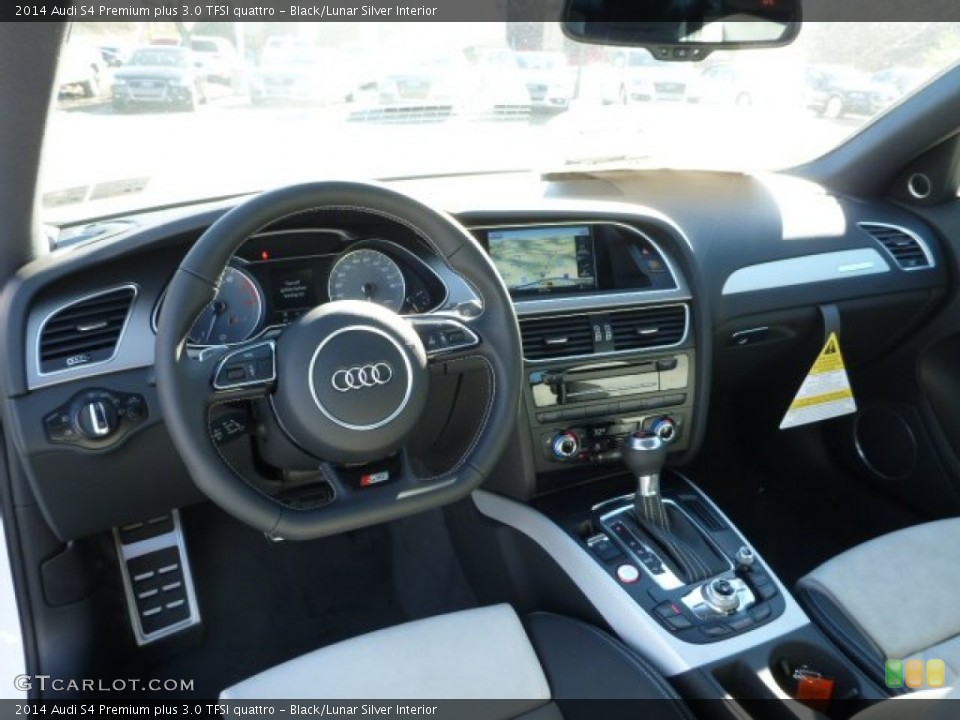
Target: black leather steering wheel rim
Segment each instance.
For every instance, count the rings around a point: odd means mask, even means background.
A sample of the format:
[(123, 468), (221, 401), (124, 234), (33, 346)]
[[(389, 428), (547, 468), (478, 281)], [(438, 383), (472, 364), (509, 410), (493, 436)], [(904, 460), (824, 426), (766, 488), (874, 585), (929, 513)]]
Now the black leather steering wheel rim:
[[(455, 219), (405, 195), (377, 184), (348, 182), (319, 182), (292, 186), (262, 193), (234, 207), (213, 223), (188, 252), (168, 286), (158, 321), (155, 365), (158, 395), (166, 426), (174, 444), (199, 489), (215, 503), (241, 521), (272, 536), (287, 539), (306, 539), (320, 537), (397, 518), (459, 500), (475, 489), (492, 470), (508, 442), (516, 422), (522, 384), (522, 354), (519, 330), (507, 289), (483, 248)], [(284, 218), (315, 210), (347, 210), (371, 213), (408, 226), (427, 242), (440, 257), (476, 291), (484, 310), (469, 325), (481, 342), (469, 351), (469, 357), (488, 371), (490, 395), (487, 407), (482, 409), (477, 433), (456, 465), (442, 474), (427, 478), (409, 476), (400, 491), (387, 487), (352, 492), (335, 483), (339, 496), (328, 506), (302, 509), (286, 506), (259, 490), (227, 466), (208, 434), (209, 395), (213, 360), (189, 356), (186, 338), (195, 318), (215, 296), (220, 277), (232, 256), (251, 235)], [(450, 365), (468, 358), (450, 358)]]

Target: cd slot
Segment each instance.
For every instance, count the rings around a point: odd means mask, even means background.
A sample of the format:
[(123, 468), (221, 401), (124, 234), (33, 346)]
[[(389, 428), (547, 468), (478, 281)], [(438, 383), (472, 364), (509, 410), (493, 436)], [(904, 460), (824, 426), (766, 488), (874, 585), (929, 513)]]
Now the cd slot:
[(600, 367), (595, 366), (553, 371), (541, 371), (530, 374), (530, 385), (535, 407), (539, 410), (583, 403), (598, 403), (631, 396), (654, 394), (687, 389), (690, 360), (684, 353), (647, 362)]
[(614, 416), (618, 417), (634, 413), (680, 406), (687, 404), (687, 395), (682, 393), (651, 398), (621, 400), (613, 402), (600, 403), (586, 407), (580, 406), (557, 409), (536, 413), (536, 417), (539, 423), (543, 424), (609, 416)]

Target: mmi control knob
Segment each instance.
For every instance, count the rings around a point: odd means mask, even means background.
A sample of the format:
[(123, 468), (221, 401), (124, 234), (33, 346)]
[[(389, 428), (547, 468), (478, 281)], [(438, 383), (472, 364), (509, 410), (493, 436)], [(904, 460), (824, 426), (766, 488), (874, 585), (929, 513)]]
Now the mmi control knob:
[(575, 457), (579, 452), (581, 447), (579, 435), (572, 431), (565, 431), (557, 434), (552, 441), (552, 451), (555, 457), (559, 459), (566, 460)]
[(76, 417), (76, 423), (81, 434), (88, 439), (103, 439), (110, 435), (117, 429), (118, 423), (117, 409), (111, 401), (103, 399), (97, 399), (85, 402), (81, 404)]
[(722, 578), (716, 578), (709, 583), (703, 586), (701, 593), (706, 604), (716, 611), (722, 613), (731, 613), (736, 611), (739, 606), (739, 598), (737, 592), (737, 588), (729, 580)]

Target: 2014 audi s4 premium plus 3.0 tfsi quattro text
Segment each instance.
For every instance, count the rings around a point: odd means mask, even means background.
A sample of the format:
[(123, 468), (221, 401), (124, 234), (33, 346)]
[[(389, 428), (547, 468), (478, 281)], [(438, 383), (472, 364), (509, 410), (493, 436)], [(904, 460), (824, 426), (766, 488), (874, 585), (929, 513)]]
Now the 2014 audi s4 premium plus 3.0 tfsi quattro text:
[(931, 2), (892, 11), (870, 2), (828, 9), (816, 0), (751, 3), (447, 3), (428, 17), (337, 15), (337, 22), (304, 22), (287, 7), (206, 6), (140, 1), (120, 6), (18, 6), (0, 23), (0, 275), (3, 562), (0, 604), (2, 714), (241, 716), (361, 715), (506, 718), (954, 718), (960, 665), (960, 519), (960, 199), (960, 27), (954, 8)]

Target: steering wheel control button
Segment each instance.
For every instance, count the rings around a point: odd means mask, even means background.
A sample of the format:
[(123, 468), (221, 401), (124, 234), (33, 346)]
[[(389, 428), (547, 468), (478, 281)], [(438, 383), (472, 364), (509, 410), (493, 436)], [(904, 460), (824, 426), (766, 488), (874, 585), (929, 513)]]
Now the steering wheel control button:
[(476, 334), (462, 323), (452, 320), (445, 319), (416, 317), (410, 319), (422, 341), (429, 356), (444, 352), (449, 352), (461, 350), (477, 345), (480, 341)]
[(276, 378), (275, 353), (273, 340), (231, 352), (221, 359), (214, 377), (214, 388), (218, 390), (226, 390), (273, 382)]
[(624, 584), (632, 584), (637, 582), (641, 577), (640, 572), (637, 567), (631, 564), (622, 564), (617, 567), (616, 574), (619, 581)]
[(146, 400), (140, 395), (97, 389), (78, 393), (68, 402), (45, 415), (43, 419), (44, 430), (47, 440), (53, 443), (68, 444), (93, 450), (107, 448), (119, 442), (127, 434), (145, 421), (148, 416)]

